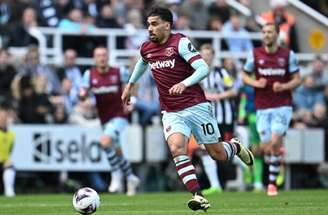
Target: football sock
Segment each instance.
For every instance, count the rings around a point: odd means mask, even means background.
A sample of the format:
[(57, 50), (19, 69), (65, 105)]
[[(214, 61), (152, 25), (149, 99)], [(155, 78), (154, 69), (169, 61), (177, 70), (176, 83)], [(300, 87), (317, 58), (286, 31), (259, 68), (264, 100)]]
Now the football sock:
[(276, 179), (280, 171), (280, 165), (282, 157), (281, 155), (271, 155), (271, 157), (269, 165), (269, 184), (273, 184), (276, 185)]
[(104, 149), (107, 155), (108, 162), (110, 163), (113, 172), (118, 170), (121, 169), (123, 173), (127, 176), (130, 176), (128, 175), (132, 174), (132, 169), (129, 161), (126, 159), (121, 155), (117, 155), (115, 149), (111, 147), (107, 147), (109, 148)]
[(7, 167), (9, 168), (5, 168), (3, 172), (3, 182), (4, 186), (5, 194), (9, 194), (10, 193), (14, 194), (14, 190), (15, 178), (16, 172), (14, 168), (12, 167)]
[(240, 151), (240, 148), (237, 147), (240, 147), (236, 144), (235, 144), (228, 142), (222, 142), (223, 145), (226, 153), (227, 155), (228, 160), (232, 160), (233, 158), (237, 153), (238, 152)]
[(211, 187), (216, 187), (221, 188), (221, 187), (218, 175), (217, 169), (217, 165), (216, 161), (215, 161), (207, 154), (203, 155), (202, 154), (201, 158), (204, 168), (206, 174), (209, 180)]
[(200, 194), (200, 187), (195, 173), (195, 169), (191, 162), (191, 161), (187, 155), (179, 155), (174, 158), (174, 164), (175, 162), (177, 172), (184, 185), (186, 186), (187, 190), (193, 194)]

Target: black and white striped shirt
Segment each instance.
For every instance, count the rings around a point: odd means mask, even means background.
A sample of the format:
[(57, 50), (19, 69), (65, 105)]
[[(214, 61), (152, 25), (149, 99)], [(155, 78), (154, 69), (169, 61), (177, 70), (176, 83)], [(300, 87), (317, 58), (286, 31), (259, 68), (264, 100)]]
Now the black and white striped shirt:
[[(203, 89), (208, 92), (215, 93), (221, 93), (231, 89), (235, 89), (234, 78), (224, 68), (214, 67), (208, 76), (202, 81)], [(229, 98), (221, 100), (214, 102), (212, 102), (214, 110), (214, 114), (217, 119), (218, 124), (223, 124), (230, 125), (234, 124), (235, 119), (236, 115), (235, 104), (235, 98)]]

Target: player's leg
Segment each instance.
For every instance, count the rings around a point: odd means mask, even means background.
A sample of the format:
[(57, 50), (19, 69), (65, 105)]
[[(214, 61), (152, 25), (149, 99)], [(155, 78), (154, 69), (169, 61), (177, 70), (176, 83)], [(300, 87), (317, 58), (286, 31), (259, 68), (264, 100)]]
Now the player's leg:
[(14, 197), (15, 195), (15, 188), (14, 190), (15, 180), (16, 172), (13, 166), (10, 162), (5, 162), (3, 166), (3, 176), (4, 192), (5, 196), (10, 197)]
[(188, 203), (188, 207), (194, 210), (207, 210), (210, 206), (207, 200), (203, 198), (201, 193), (200, 188), (197, 177), (195, 172), (195, 168), (192, 163), (189, 156), (187, 154), (187, 145), (188, 139), (191, 135), (191, 131), (189, 127), (185, 122), (182, 115), (178, 112), (164, 112), (162, 119), (165, 138), (167, 142), (175, 164), (177, 172), (181, 180), (186, 187), (188, 191), (192, 193), (193, 197)]
[(132, 168), (129, 161), (123, 155), (120, 143), (120, 136), (123, 130), (128, 123), (126, 119), (122, 118), (114, 118), (105, 124), (104, 134), (101, 139), (101, 144), (107, 155), (107, 158), (112, 168), (112, 179), (111, 183), (109, 187), (109, 191), (112, 192), (120, 191), (123, 187), (122, 182), (122, 172), (126, 176), (128, 185), (127, 188), (127, 194), (131, 196), (136, 193), (136, 189), (140, 182), (138, 178), (133, 174)]
[[(277, 191), (276, 180), (278, 175), (280, 171), (280, 167), (282, 160), (281, 146), (282, 147), (283, 136), (286, 132), (289, 126), (292, 114), (292, 109), (293, 108), (285, 106), (287, 107), (283, 107), (275, 108), (272, 112), (272, 125), (271, 130), (272, 128), (271, 145), (271, 154), (269, 168), (269, 178), (268, 195), (272, 196), (277, 195)], [(273, 192), (270, 191), (272, 190)]]

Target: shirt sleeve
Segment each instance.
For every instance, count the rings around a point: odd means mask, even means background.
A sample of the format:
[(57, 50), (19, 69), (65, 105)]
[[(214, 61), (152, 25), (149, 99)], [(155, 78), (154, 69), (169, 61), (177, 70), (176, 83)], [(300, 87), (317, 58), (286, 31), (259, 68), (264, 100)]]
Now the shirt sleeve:
[(148, 68), (148, 63), (143, 60), (143, 58), (140, 58), (137, 62), (135, 66), (133, 71), (129, 80), (130, 83), (134, 83), (138, 81), (139, 79), (144, 73)]
[(82, 86), (80, 87), (86, 88), (90, 88), (90, 70), (86, 70), (83, 75), (82, 80)]
[(253, 51), (250, 51), (248, 54), (245, 65), (244, 66), (244, 71), (249, 72), (247, 73), (252, 73), (254, 69), (254, 58)]
[(290, 51), (289, 60), (289, 72), (291, 73), (298, 72), (299, 70), (298, 64), (295, 53), (292, 51)]
[(194, 47), (189, 39), (185, 37), (182, 37), (179, 42), (178, 49), (179, 55), (185, 59), (189, 64), (192, 64), (195, 60), (200, 59), (201, 59), (201, 57), (199, 53)]

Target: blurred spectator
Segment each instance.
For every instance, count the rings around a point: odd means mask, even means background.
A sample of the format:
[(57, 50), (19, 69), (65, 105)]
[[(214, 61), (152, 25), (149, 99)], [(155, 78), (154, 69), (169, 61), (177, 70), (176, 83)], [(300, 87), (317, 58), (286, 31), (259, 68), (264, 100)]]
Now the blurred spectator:
[(10, 101), (12, 96), (11, 95), (11, 88), (10, 90), (11, 83), (15, 76), (17, 72), (15, 68), (13, 67), (9, 61), (9, 54), (7, 50), (5, 49), (1, 49), (0, 47), (0, 101)]
[(25, 73), (29, 75), (34, 78), (35, 77), (39, 74), (43, 74), (46, 78), (47, 79), (46, 88), (47, 93), (57, 93), (59, 92), (61, 87), (60, 84), (58, 77), (54, 70), (50, 67), (46, 65), (41, 64), (40, 61), (40, 56), (39, 52), (38, 47), (34, 46), (30, 46), (27, 53), (25, 56), (25, 63), (22, 69), (23, 69), (23, 73)]
[(125, 45), (127, 49), (139, 49), (141, 44), (148, 39), (148, 34), (147, 32), (143, 32), (143, 33), (137, 31), (140, 30), (145, 29), (145, 27), (143, 24), (143, 22), (142, 15), (140, 11), (136, 9), (132, 9), (128, 14), (128, 22), (124, 25), (124, 29), (125, 29), (130, 33), (133, 35), (127, 37), (126, 41), (126, 45)]
[(36, 92), (32, 84), (33, 80), (30, 75), (19, 75), (14, 83), (17, 85), (13, 88), (17, 90), (15, 94), (18, 102), (18, 117), (22, 123), (38, 124), (42, 124), (47, 123), (50, 121), (52, 106), (48, 98), (48, 94), (40, 94)]
[[(249, 35), (245, 28), (241, 26), (240, 21), (237, 15), (233, 15), (230, 17), (230, 21), (226, 22), (223, 27), (222, 30), (223, 33), (227, 35), (225, 40), (227, 44), (228, 48), (231, 52), (245, 52), (250, 51), (253, 47), (252, 43), (249, 37)], [(241, 38), (230, 37), (231, 35), (236, 36), (241, 36)]]
[(96, 21), (96, 26), (100, 28), (118, 28), (120, 27), (116, 18), (114, 15), (112, 8), (110, 4), (105, 4), (101, 9), (99, 16)]
[(99, 14), (99, 10), (97, 9), (99, 9), (97, 5), (96, 0), (82, 0), (82, 8), (81, 8), (84, 14), (84, 15), (88, 15), (94, 17), (92, 18), (96, 18)]
[(316, 127), (323, 128), (327, 129), (328, 127), (327, 109), (327, 108), (325, 105), (318, 103), (316, 104), (315, 105), (313, 109), (312, 118), (312, 119), (308, 125), (310, 127)]
[(82, 11), (79, 9), (72, 9), (69, 13), (67, 17), (67, 18), (62, 19), (59, 24), (59, 28), (62, 30), (72, 32), (79, 32), (83, 33), (84, 32), (88, 32), (92, 31), (93, 27), (93, 26), (84, 22), (84, 19)]
[(178, 16), (174, 26), (175, 30), (189, 30), (191, 29), (190, 24), (190, 20), (188, 16), (186, 14), (180, 13), (179, 16)]
[(320, 91), (322, 91), (325, 87), (325, 85), (328, 85), (328, 71), (325, 67), (325, 64), (323, 59), (319, 56), (317, 56), (313, 61), (311, 67), (312, 65), (311, 73), (309, 74), (313, 77), (314, 81), (315, 88)]
[(307, 110), (311, 112), (316, 104), (318, 103), (323, 104), (324, 102), (323, 92), (321, 91), (317, 91), (315, 87), (315, 82), (312, 76), (306, 76), (304, 79), (303, 84), (298, 88), (294, 91), (294, 96), (293, 94), (295, 107), (296, 110), (303, 109)]
[(326, 0), (318, 0), (314, 1), (308, 0), (300, 0), (304, 3), (321, 13), (326, 16), (328, 16), (328, 1)]
[(183, 11), (187, 14), (190, 20), (190, 25), (191, 29), (196, 30), (205, 30), (209, 19), (207, 8), (205, 4), (204, 4), (202, 0), (188, 0), (183, 2), (182, 6), (181, 6)]
[(211, 16), (208, 23), (206, 31), (207, 30), (214, 31), (219, 31), (217, 32), (221, 31), (221, 30), (223, 26), (223, 24), (221, 20), (218, 16)]
[(223, 23), (224, 23), (230, 19), (231, 13), (230, 7), (228, 5), (226, 1), (227, 0), (216, 0), (210, 4), (208, 8), (208, 12), (210, 16), (218, 16), (222, 22)]
[(11, 15), (11, 9), (9, 4), (7, 0), (0, 0), (0, 35), (3, 34), (5, 34), (8, 29), (6, 28), (8, 27)]
[(82, 77), (81, 72), (79, 68), (76, 64), (76, 57), (77, 53), (72, 49), (67, 49), (64, 53), (64, 63), (63, 67), (59, 68), (57, 71), (58, 76), (61, 81), (62, 88), (62, 92), (63, 94), (63, 90), (69, 97), (69, 100), (71, 104), (72, 105), (67, 106), (66, 105), (66, 109), (69, 113), (71, 108), (68, 107), (73, 106), (77, 103), (78, 99), (78, 95), (79, 89), (82, 83)]
[(74, 8), (74, 2), (76, 1), (66, 0), (55, 0), (56, 11), (59, 18), (59, 19), (63, 19), (69, 12), (70, 11)]
[(263, 19), (264, 19), (266, 23), (274, 23), (278, 25), (280, 29), (279, 36), (279, 41), (281, 45), (284, 45), (296, 52), (298, 52), (297, 36), (295, 27), (295, 17), (287, 12), (286, 7), (289, 1), (285, 0), (270, 0), (270, 2), (271, 10), (263, 13), (261, 15)]
[(37, 14), (40, 22), (38, 23), (42, 26), (51, 27), (57, 27), (59, 23), (59, 18), (57, 12), (56, 6), (54, 0), (39, 0), (37, 5), (36, 6), (37, 10)]
[(69, 122), (75, 124), (81, 125), (89, 127), (94, 127), (99, 126), (101, 125), (96, 112), (95, 105), (91, 98), (88, 98), (84, 100), (80, 100), (76, 106), (74, 108), (72, 112), (69, 116)]
[(23, 11), (22, 18), (21, 22), (13, 26), (10, 33), (10, 38), (9, 45), (12, 46), (19, 46), (17, 47), (23, 46), (27, 46), (33, 44), (38, 44), (37, 40), (28, 33), (29, 29), (29, 28), (34, 27), (38, 25), (36, 12), (33, 8), (29, 7)]

